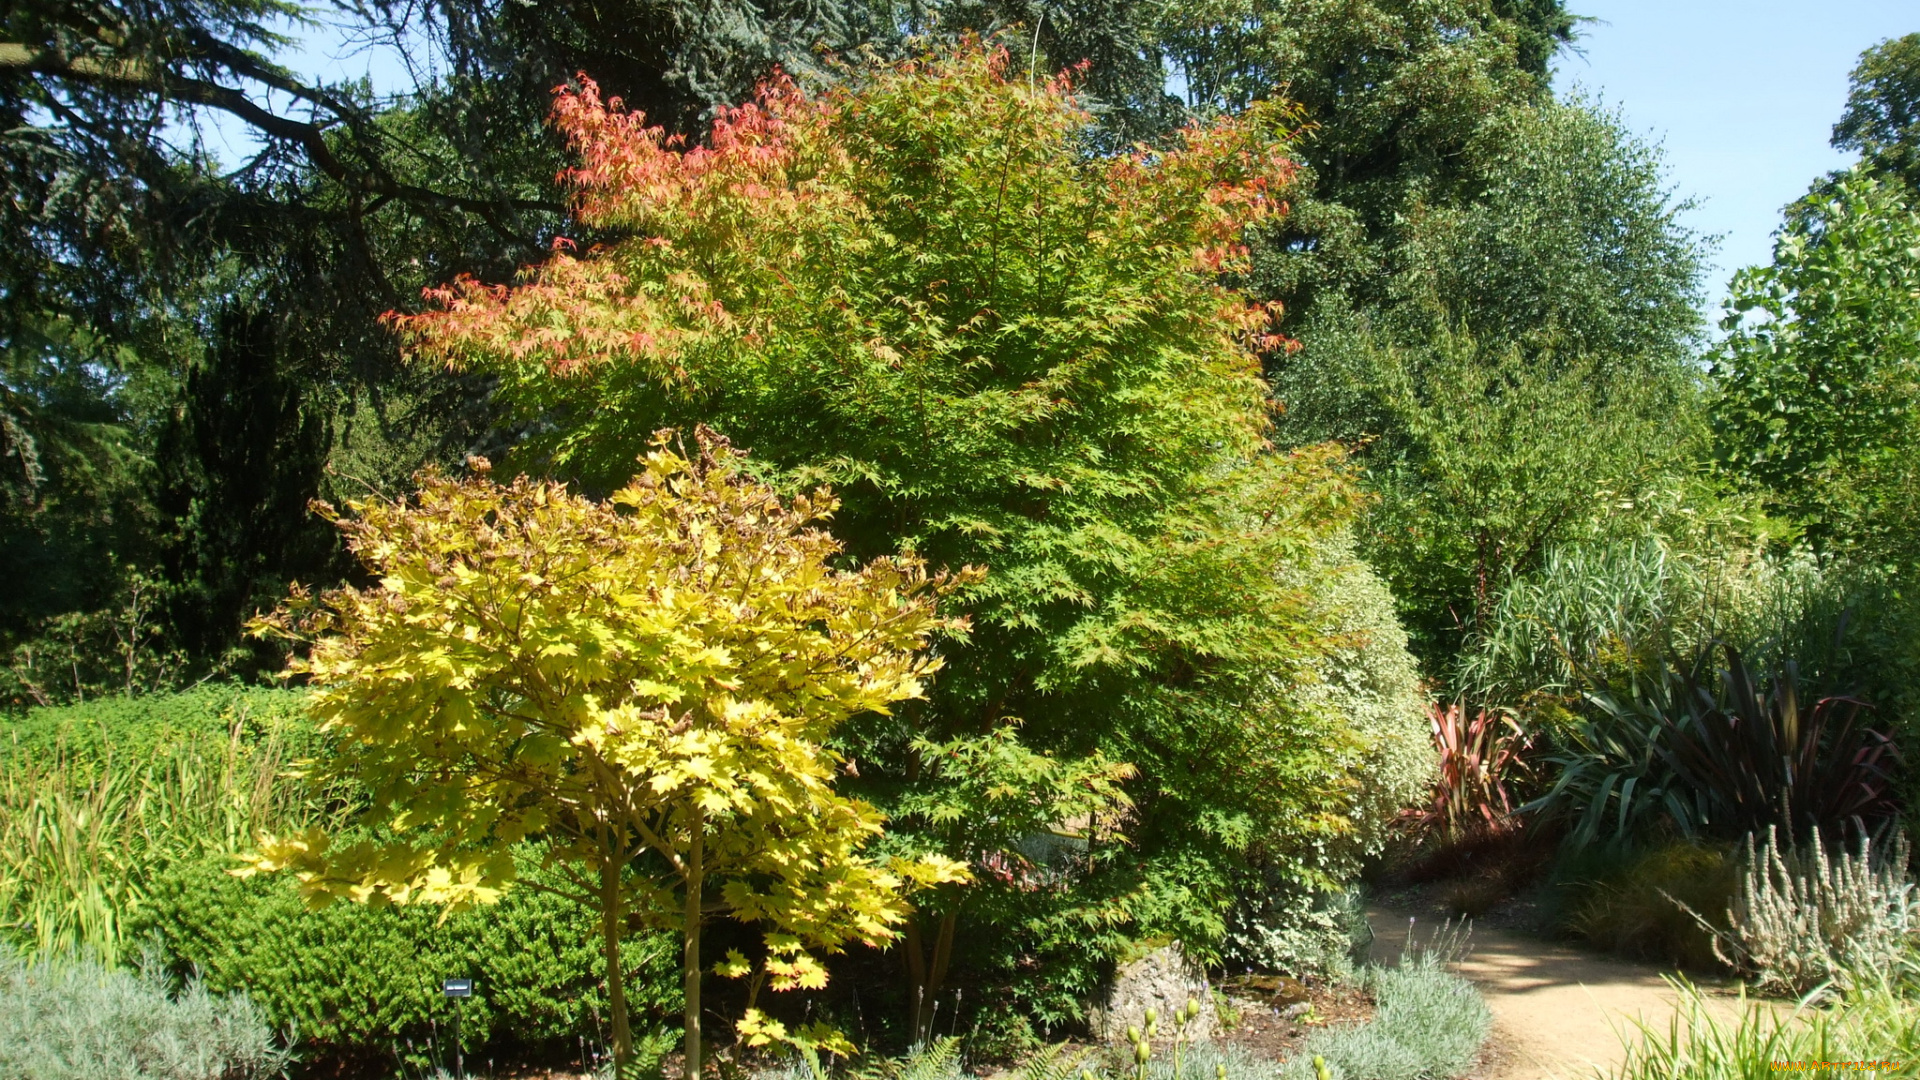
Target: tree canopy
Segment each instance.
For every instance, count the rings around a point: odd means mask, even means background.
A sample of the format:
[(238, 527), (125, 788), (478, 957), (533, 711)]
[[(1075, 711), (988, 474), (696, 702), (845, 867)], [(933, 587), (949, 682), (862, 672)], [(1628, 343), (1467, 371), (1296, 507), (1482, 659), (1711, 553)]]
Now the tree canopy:
[[(1657, 151), (1628, 134), (1620, 119), (1575, 96), (1556, 103), (1534, 93), (1509, 95), (1457, 78), (1439, 83), (1459, 95), (1453, 128), (1430, 131), (1432, 160), (1406, 157), (1396, 169), (1352, 186), (1330, 185), (1323, 172), (1292, 224), (1269, 230), (1255, 248), (1255, 286), (1287, 304), (1286, 330), (1301, 346), (1269, 361), (1283, 443), (1302, 446), (1333, 438), (1357, 446), (1378, 500), (1361, 531), (1364, 552), (1389, 575), (1424, 660), (1436, 666), (1474, 634), (1487, 602), (1556, 543), (1646, 527), (1685, 479), (1701, 433), (1696, 366), (1704, 243), (1679, 220), (1686, 206), (1669, 195)], [(1483, 46), (1503, 58), (1505, 85), (1528, 88), (1530, 78), (1496, 40)]]
[(1831, 548), (1859, 547), (1905, 566), (1914, 556), (1915, 435), (1920, 349), (1920, 212), (1896, 179), (1879, 180), (1865, 164), (1817, 189), (1793, 209), (1776, 242), (1773, 262), (1737, 274), (1723, 324), (1729, 333), (1712, 367), (1719, 390), (1713, 409), (1718, 459), (1738, 482), (1760, 490), (1777, 513), (1801, 524), (1816, 542)]
[(1920, 32), (1885, 41), (1865, 51), (1851, 76), (1849, 95), (1842, 117), (1833, 129), (1832, 143), (1836, 148), (1859, 151), (1869, 167), (1899, 177), (1912, 192), (1920, 193)]
[(837, 758), (825, 744), (849, 717), (918, 697), (941, 661), (926, 651), (935, 635), (964, 632), (964, 622), (936, 617), (934, 597), (951, 586), (908, 559), (878, 559), (852, 571), (828, 566), (840, 546), (815, 526), (835, 509), (824, 490), (787, 502), (740, 473), (738, 454), (702, 432), (696, 460), (680, 457), (661, 433), (639, 476), (603, 503), (524, 477), (503, 488), (481, 474), (461, 482), (423, 473), (419, 494), (403, 503), (361, 502), (336, 521), (379, 586), (296, 595), (255, 629), (312, 645), (291, 667), (315, 686), (310, 708), (335, 747), (312, 771), (319, 787), (351, 782), (371, 794), (356, 823), (373, 834), (336, 847), (322, 831), (264, 842), (258, 869), (293, 868), (311, 897), (461, 906), (490, 902), (519, 876), (511, 845), (539, 837), (566, 893), (601, 916), (617, 1066), (631, 1066), (620, 944), (630, 916), (683, 933), (688, 1076), (698, 1076), (701, 1057), (701, 925), (719, 913), (764, 927), (765, 953), (753, 963), (780, 989), (825, 985), (825, 970), (806, 950), (888, 942), (903, 917), (902, 878), (930, 884), (962, 876), (952, 861), (895, 859), (886, 867), (860, 855), (882, 822), (873, 808), (832, 788)]
[(912, 723), (866, 725), (849, 744), (867, 782), (935, 786), (964, 779), (929, 767), (922, 755), (956, 740), (1007, 740), (1077, 761), (1094, 777), (1116, 761), (1132, 767), (1124, 838), (1088, 832), (1096, 870), (1149, 887), (1133, 914), (1202, 946), (1217, 935), (1230, 890), (1219, 872), (1258, 847), (1308, 881), (1316, 848), (1351, 834), (1355, 775), (1375, 743), (1298, 695), (1317, 653), (1335, 641), (1321, 587), (1295, 573), (1351, 519), (1354, 496), (1333, 450), (1272, 454), (1259, 351), (1285, 347), (1270, 329), (1273, 310), (1230, 286), (1247, 268), (1242, 230), (1281, 211), (1290, 113), (1274, 104), (1185, 130), (1167, 150), (1087, 157), (1079, 141), (1093, 125), (1064, 80), (1028, 81), (1005, 51), (979, 45), (865, 72), (845, 87), (818, 94), (776, 82), (750, 104), (722, 114), (709, 141), (689, 148), (586, 88), (561, 94), (557, 117), (583, 158), (574, 173), (584, 225), (625, 229), (628, 237), (579, 254), (563, 247), (515, 288), (464, 280), (434, 294), (436, 308), (400, 321), (416, 357), (490, 373), (540, 432), (524, 445), (531, 459), (605, 485), (621, 481), (643, 429), (696, 415), (753, 449), (757, 466), (786, 485), (831, 481), (843, 500), (835, 531), (861, 557), (908, 552), (935, 565), (985, 565), (988, 577), (955, 597), (975, 628)]

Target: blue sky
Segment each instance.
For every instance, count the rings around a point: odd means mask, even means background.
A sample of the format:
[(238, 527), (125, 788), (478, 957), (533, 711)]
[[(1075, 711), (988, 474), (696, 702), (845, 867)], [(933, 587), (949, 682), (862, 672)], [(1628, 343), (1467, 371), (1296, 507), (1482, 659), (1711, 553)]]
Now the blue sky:
[(1716, 312), (1730, 274), (1739, 267), (1768, 261), (1781, 207), (1804, 193), (1814, 176), (1848, 163), (1851, 157), (1829, 148), (1828, 139), (1845, 101), (1849, 74), (1862, 50), (1884, 39), (1920, 30), (1920, 4), (1912, 0), (1570, 0), (1569, 8), (1598, 20), (1581, 26), (1580, 54), (1563, 55), (1557, 62), (1556, 86), (1562, 90), (1577, 84), (1621, 111), (1632, 130), (1663, 145), (1675, 192), (1701, 203), (1686, 219), (1694, 229), (1722, 236), (1707, 283), (1708, 302)]

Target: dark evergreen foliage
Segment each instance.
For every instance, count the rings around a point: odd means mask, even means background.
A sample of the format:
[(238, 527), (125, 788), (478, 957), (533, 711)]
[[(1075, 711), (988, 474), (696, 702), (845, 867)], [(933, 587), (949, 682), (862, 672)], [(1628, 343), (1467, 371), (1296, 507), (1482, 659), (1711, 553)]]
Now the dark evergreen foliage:
[(181, 644), (202, 656), (218, 656), (239, 641), (243, 621), (260, 608), (272, 608), (292, 580), (335, 579), (333, 532), (307, 510), (309, 500), (318, 497), (331, 436), (329, 415), (311, 397), (312, 387), (286, 366), (285, 327), (273, 313), (231, 307), (217, 317), (214, 342), (205, 360), (188, 371), (181, 402), (156, 439), (159, 481), (155, 502), (172, 527), (163, 555), (166, 578), (174, 584), (171, 619)]

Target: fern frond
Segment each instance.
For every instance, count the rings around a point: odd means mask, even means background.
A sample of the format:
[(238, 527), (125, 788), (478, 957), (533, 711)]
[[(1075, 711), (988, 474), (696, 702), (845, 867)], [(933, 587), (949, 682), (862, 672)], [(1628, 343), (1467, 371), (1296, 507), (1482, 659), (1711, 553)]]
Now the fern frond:
[(1022, 1064), (1019, 1074), (1020, 1080), (1073, 1080), (1088, 1053), (1084, 1050), (1068, 1054), (1068, 1043), (1050, 1045), (1031, 1056)]
[(920, 1047), (899, 1062), (893, 1080), (957, 1080), (960, 1075), (959, 1059), (960, 1041), (953, 1037), (946, 1037)]

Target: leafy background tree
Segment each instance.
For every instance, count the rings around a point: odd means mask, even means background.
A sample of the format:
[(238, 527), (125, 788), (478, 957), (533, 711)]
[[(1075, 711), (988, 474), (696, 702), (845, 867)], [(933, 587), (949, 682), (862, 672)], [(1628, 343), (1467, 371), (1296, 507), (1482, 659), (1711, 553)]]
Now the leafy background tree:
[(1760, 490), (1776, 513), (1802, 523), (1814, 543), (1829, 549), (1863, 548), (1873, 556), (1905, 564), (1913, 551), (1912, 527), (1916, 360), (1920, 352), (1920, 211), (1898, 182), (1879, 180), (1865, 167), (1837, 178), (1798, 205), (1777, 239), (1773, 264), (1737, 274), (1725, 321), (1728, 336), (1713, 366), (1719, 391), (1713, 407), (1720, 457), (1731, 476)]
[(321, 581), (339, 576), (331, 534), (306, 506), (311, 494), (320, 490), (333, 437), (326, 408), (308, 398), (309, 389), (280, 365), (281, 337), (288, 332), (270, 312), (230, 309), (216, 317), (216, 342), (205, 361), (188, 368), (181, 403), (155, 439), (156, 472), (160, 473), (154, 508), (177, 528), (160, 552), (167, 579), (181, 594), (173, 598), (173, 630), (180, 644), (201, 656), (215, 656), (235, 646), (234, 627), (284, 586), (283, 575)]
[[(1357, 447), (1377, 502), (1360, 530), (1363, 553), (1387, 574), (1428, 669), (1437, 674), (1476, 632), (1490, 600), (1558, 543), (1651, 527), (1688, 479), (1702, 429), (1696, 371), (1703, 241), (1681, 225), (1656, 152), (1627, 133), (1619, 119), (1578, 96), (1555, 102), (1546, 92), (1542, 54), (1525, 46), (1571, 32), (1563, 10), (1498, 11), (1473, 5), (1407, 4), (1373, 10), (1365, 46), (1327, 34), (1360, 32), (1333, 18), (1292, 24), (1276, 14), (1264, 35), (1315, 75), (1288, 84), (1319, 128), (1302, 145), (1311, 176), (1295, 210), (1256, 244), (1256, 287), (1287, 305), (1286, 329), (1302, 346), (1269, 362), (1282, 440), (1296, 446), (1333, 438)], [(1356, 53), (1367, 60), (1361, 72), (1344, 67)]]
[[(192, 380), (190, 370), (228, 349), (245, 353), (224, 363), (260, 369), (240, 385), (291, 387), (327, 440), (319, 455), (385, 466), (365, 479), (392, 486), (418, 466), (417, 446), (477, 438), (459, 401), (473, 391), (444, 381), (429, 387), (404, 375), (375, 318), (415, 288), (404, 268), (446, 258), (470, 269), (476, 253), (448, 241), (470, 223), (536, 213), (537, 199), (518, 199), (511, 180), (478, 196), (449, 173), (447, 190), (427, 190), (411, 181), (449, 164), (417, 152), (419, 132), (349, 88), (306, 87), (267, 55), (285, 41), (275, 30), (303, 9), (280, 5), (185, 5), (122, 9), (45, 5), (10, 9), (0, 48), (0, 99), (14, 120), (0, 149), (12, 179), (2, 339), (12, 357), (23, 347), (39, 354), (20, 390), (28, 403), (81, 370), (96, 372), (98, 421), (124, 451), (118, 459), (132, 487), (170, 491), (165, 509), (141, 498), (135, 515), (99, 502), (72, 509), (111, 552), (84, 575), (88, 591), (70, 601), (79, 612), (115, 607), (129, 575), (144, 573), (178, 584), (153, 620), (157, 632), (190, 653), (189, 678), (218, 667), (235, 643), (234, 630), (252, 607), (315, 564), (299, 547), (248, 549), (251, 506), (230, 500), (231, 489), (268, 476), (292, 486), (264, 497), (295, 507), (324, 492), (311, 438), (269, 438), (261, 445), (233, 446), (209, 419), (255, 405), (219, 379)], [(204, 113), (221, 111), (254, 126), (265, 141), (237, 169), (213, 158), (202, 140)], [(271, 86), (324, 113), (308, 122), (254, 103)], [(257, 591), (175, 578), (224, 573), (225, 564), (249, 566)], [(477, 252), (503, 273), (533, 250), (514, 243)], [(261, 313), (246, 332), (229, 309), (234, 295), (246, 295)], [(262, 477), (222, 474), (243, 457)], [(149, 523), (128, 541), (115, 533), (143, 515)], [(33, 637), (32, 623), (15, 629), (15, 643)], [(379, 443), (408, 448), (382, 455)]]
[(1885, 41), (1865, 51), (1852, 74), (1847, 105), (1833, 131), (1832, 143), (1837, 149), (1860, 151), (1862, 162), (1869, 169), (1899, 177), (1911, 191), (1920, 192), (1920, 32)]

